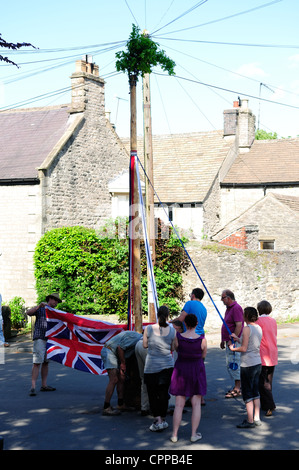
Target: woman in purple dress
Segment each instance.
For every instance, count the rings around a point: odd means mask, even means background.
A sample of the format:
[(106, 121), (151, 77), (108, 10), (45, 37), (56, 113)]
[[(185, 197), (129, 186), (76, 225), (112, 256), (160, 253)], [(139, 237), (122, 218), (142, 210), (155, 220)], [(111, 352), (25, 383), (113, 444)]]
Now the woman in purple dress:
[(192, 411), (191, 424), (192, 430), (190, 442), (196, 442), (202, 438), (201, 434), (197, 432), (201, 417), (201, 397), (206, 394), (206, 375), (204, 361), (207, 351), (207, 343), (204, 335), (199, 335), (194, 332), (197, 324), (197, 317), (192, 314), (188, 314), (184, 321), (187, 329), (185, 333), (177, 333), (175, 341), (175, 345), (178, 355), (173, 371), (169, 393), (176, 396), (175, 407), (173, 415), (173, 431), (170, 440), (176, 443), (178, 439), (177, 434), (181, 422), (183, 410), (185, 405), (186, 397), (191, 397)]

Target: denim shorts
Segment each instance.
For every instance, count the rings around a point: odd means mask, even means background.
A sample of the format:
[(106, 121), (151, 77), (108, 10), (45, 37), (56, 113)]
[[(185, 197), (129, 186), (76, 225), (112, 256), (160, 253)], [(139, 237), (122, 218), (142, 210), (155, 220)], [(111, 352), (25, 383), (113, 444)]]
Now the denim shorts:
[[(227, 344), (226, 345), (226, 365), (229, 375), (233, 381), (240, 380), (240, 363), (241, 353), (239, 352), (234, 352), (230, 350)], [(229, 367), (229, 363), (234, 363), (238, 364), (238, 367), (234, 370)]]
[(103, 362), (105, 370), (106, 369), (116, 369), (119, 367), (119, 363), (118, 358), (113, 352), (104, 346), (102, 349), (101, 354), (101, 358)]
[(253, 366), (247, 367), (241, 367), (241, 380), (242, 396), (245, 403), (247, 403), (255, 399), (259, 398), (259, 379), (262, 368), (261, 363)]
[(47, 349), (46, 344), (47, 346), (47, 341), (42, 339), (35, 339), (33, 342), (33, 363), (36, 364), (48, 363), (49, 362), (47, 358)]

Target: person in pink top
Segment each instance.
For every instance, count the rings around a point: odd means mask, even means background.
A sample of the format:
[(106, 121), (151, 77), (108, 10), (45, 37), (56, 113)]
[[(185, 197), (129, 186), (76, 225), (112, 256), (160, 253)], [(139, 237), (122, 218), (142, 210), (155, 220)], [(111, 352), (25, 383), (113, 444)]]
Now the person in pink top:
[(261, 404), (261, 409), (266, 411), (265, 416), (272, 416), (273, 411), (276, 407), (272, 393), (272, 385), (275, 366), (277, 365), (278, 361), (277, 334), (277, 324), (275, 319), (269, 316), (272, 311), (272, 306), (268, 301), (264, 300), (258, 303), (257, 308), (259, 315), (259, 317), (256, 323), (262, 328), (263, 335), (260, 347), (260, 352), (262, 364), (262, 371), (260, 377), (259, 387)]

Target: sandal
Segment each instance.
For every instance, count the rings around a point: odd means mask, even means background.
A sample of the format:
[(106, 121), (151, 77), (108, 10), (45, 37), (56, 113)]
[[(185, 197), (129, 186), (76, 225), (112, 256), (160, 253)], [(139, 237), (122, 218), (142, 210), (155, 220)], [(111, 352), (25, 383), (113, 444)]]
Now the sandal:
[(107, 408), (106, 408), (102, 411), (102, 415), (105, 416), (114, 416), (119, 415), (121, 414), (120, 410), (113, 408), (111, 406)]
[(47, 387), (42, 387), (41, 386), (40, 391), (44, 392), (49, 391), (54, 391), (57, 389), (50, 386), (45, 386)]
[(242, 394), (240, 390), (236, 390), (234, 389), (230, 391), (225, 395), (225, 398), (236, 398), (242, 396)]

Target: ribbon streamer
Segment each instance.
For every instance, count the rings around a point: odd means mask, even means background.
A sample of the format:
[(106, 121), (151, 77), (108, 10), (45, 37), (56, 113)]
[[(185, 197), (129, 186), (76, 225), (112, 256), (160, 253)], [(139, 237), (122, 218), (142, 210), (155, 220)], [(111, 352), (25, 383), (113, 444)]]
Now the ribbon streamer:
[[(147, 264), (149, 271), (149, 276), (152, 290), (156, 319), (159, 306), (158, 298), (151, 255), (147, 232), (146, 219), (139, 170), (137, 152), (135, 151), (131, 151), (130, 161), (129, 182), (129, 280), (128, 303), (128, 330), (133, 330), (133, 324), (132, 320), (133, 312), (133, 298), (134, 294), (133, 273), (134, 268), (133, 251), (133, 236), (134, 238), (133, 229), (134, 231), (133, 217), (134, 205), (139, 202), (143, 231)], [(134, 194), (135, 174), (137, 175), (137, 180), (139, 201), (134, 201)]]

